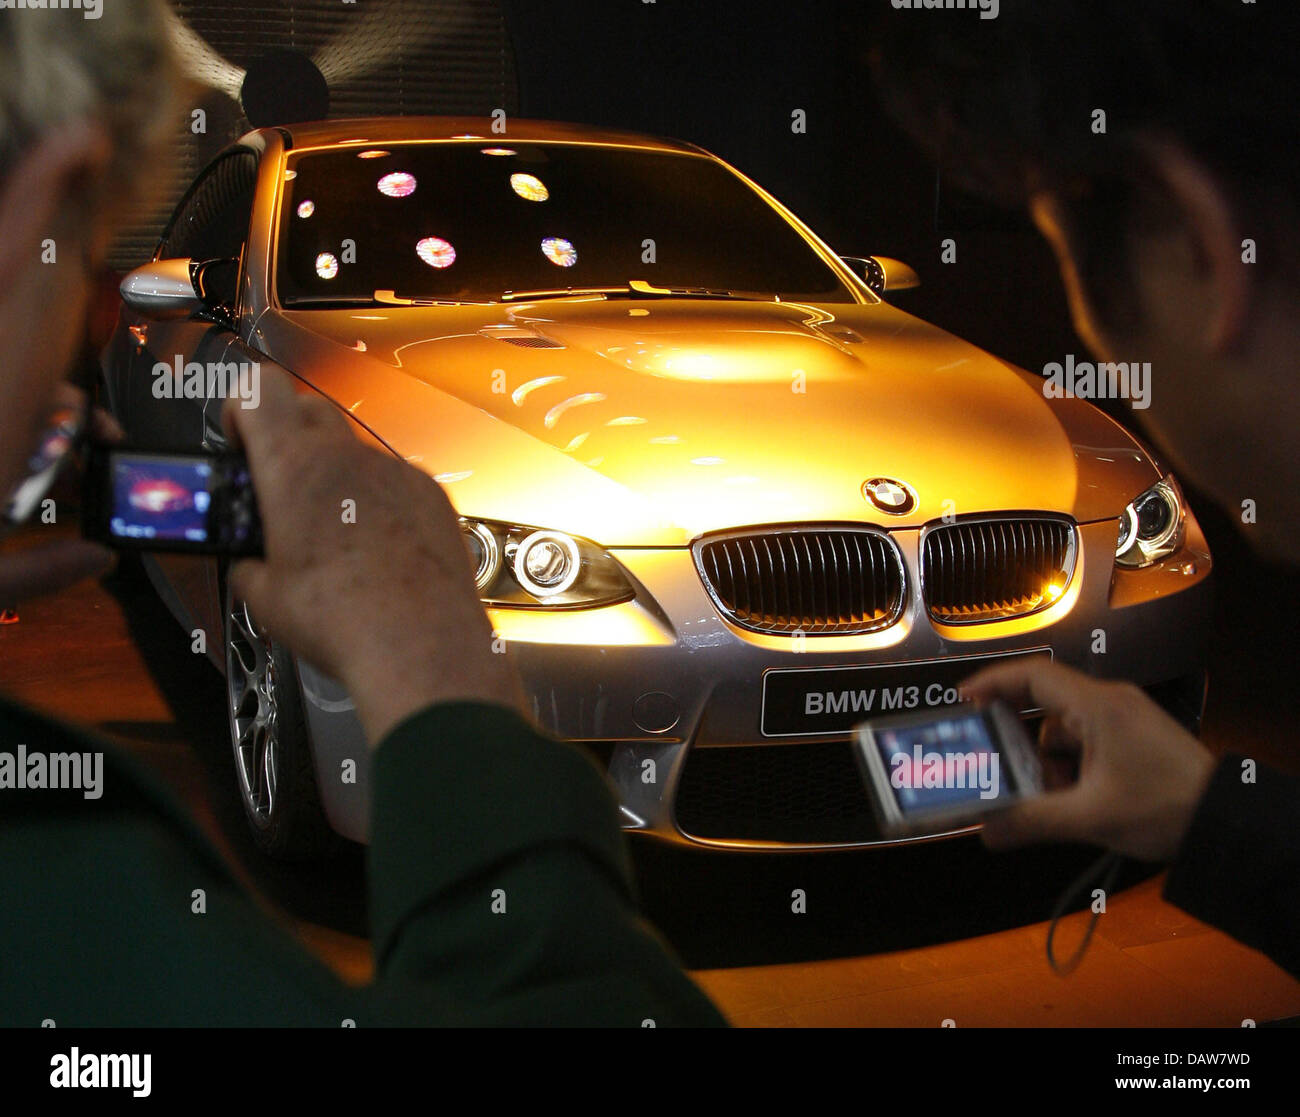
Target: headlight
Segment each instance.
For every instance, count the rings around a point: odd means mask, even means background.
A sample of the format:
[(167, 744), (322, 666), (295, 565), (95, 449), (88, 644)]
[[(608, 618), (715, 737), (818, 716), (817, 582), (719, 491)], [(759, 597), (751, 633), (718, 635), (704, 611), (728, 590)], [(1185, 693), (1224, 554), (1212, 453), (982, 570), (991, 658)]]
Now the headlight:
[(557, 532), (540, 531), (532, 533), (514, 547), (512, 571), (516, 580), (523, 589), (538, 598), (549, 598), (567, 591), (576, 580), (581, 570), (581, 561), (577, 544), (571, 537)]
[(482, 601), (488, 605), (524, 607), (587, 607), (612, 604), (633, 596), (632, 585), (615, 559), (595, 544), (558, 531), (540, 530), (530, 527), (461, 518), (461, 527)]
[(475, 573), (475, 582), (480, 592), (493, 582), (500, 570), (500, 547), (494, 534), (483, 524), (462, 520), (462, 531)]
[(1152, 564), (1176, 552), (1182, 545), (1184, 533), (1184, 507), (1181, 493), (1173, 476), (1169, 475), (1144, 492), (1128, 505), (1121, 516), (1116, 554), (1117, 564), (1130, 567), (1140, 567)]

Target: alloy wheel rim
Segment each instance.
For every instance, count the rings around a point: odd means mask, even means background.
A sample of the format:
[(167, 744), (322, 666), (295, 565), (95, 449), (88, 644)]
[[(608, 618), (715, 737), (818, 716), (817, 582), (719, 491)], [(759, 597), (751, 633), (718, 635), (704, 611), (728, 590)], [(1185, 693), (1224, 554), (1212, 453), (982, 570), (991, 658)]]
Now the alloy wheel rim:
[(226, 648), (228, 705), (237, 778), (246, 808), (260, 825), (268, 824), (275, 808), (279, 757), (276, 675), (270, 640), (260, 632), (246, 604), (234, 599), (228, 608)]

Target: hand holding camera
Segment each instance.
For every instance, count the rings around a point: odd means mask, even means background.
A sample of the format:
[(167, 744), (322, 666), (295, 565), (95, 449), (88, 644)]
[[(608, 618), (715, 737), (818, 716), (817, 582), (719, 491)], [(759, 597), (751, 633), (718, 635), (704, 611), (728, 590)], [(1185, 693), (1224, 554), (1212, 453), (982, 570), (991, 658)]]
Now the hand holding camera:
[(1008, 848), (1044, 840), (1089, 842), (1146, 861), (1172, 861), (1213, 773), (1214, 757), (1207, 748), (1133, 684), (1098, 680), (1070, 668), (1043, 662), (1014, 662), (981, 671), (965, 684), (966, 695), (977, 702), (1001, 699), (1016, 706), (1042, 708), (1046, 713), (1039, 744), (1047, 792), (987, 818), (983, 834), (986, 844), (995, 848)]
[(233, 444), (245, 451), (262, 513), (265, 558), (237, 561), (229, 571), (233, 590), (246, 601), (270, 634), (347, 686), (372, 746), (402, 719), (433, 703), (459, 700), (493, 702), (520, 709), (520, 687), (506, 655), (494, 654), (491, 629), (476, 592), (456, 513), (437, 483), (415, 467), (359, 442), (336, 407), (318, 395), (296, 392), (288, 375), (267, 369), (260, 404), (255, 410), (228, 404), (222, 417)]

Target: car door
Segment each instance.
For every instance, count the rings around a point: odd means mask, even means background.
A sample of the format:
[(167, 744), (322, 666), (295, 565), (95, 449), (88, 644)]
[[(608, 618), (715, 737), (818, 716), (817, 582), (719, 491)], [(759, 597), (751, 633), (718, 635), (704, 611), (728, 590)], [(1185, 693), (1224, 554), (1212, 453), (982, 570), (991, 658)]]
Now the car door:
[[(214, 315), (222, 320), (149, 320), (123, 306), (121, 328), (129, 354), (125, 370), (110, 387), (112, 403), (133, 446), (210, 452), (219, 448), (213, 436), (219, 431), (222, 396), (206, 391), (217, 384), (205, 382), (202, 395), (175, 394), (175, 379), (158, 376), (161, 366), (172, 368), (196, 363), (204, 368), (222, 363), (228, 348), (237, 339), (239, 270), (248, 236), (257, 178), (258, 156), (248, 148), (234, 148), (220, 156), (200, 175), (176, 209), (159, 246), (157, 258), (187, 258), (197, 261), (223, 260), (240, 262), (230, 267), (229, 315)], [(152, 555), (146, 565), (170, 609), (188, 629), (201, 628), (206, 633), (209, 655), (216, 659), (220, 656), (221, 626), (217, 563), (210, 558), (179, 555)]]

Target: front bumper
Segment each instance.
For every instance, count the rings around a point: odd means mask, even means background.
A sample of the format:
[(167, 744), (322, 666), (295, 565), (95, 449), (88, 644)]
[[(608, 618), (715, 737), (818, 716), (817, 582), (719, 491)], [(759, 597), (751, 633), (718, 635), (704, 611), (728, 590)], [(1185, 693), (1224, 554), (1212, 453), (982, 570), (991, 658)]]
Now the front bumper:
[[(894, 664), (1050, 648), (1054, 659), (1101, 677), (1128, 679), (1174, 700), (1185, 723), (1196, 723), (1210, 614), (1210, 555), (1200, 528), (1189, 514), (1184, 549), (1155, 567), (1134, 571), (1114, 567), (1115, 520), (1081, 524), (1075, 574), (1060, 600), (1036, 615), (975, 625), (947, 626), (932, 622), (919, 599), (919, 530), (893, 531), (907, 568), (908, 600), (901, 618), (887, 630), (863, 635), (792, 638), (745, 631), (723, 620), (702, 583), (688, 549), (614, 549), (638, 588), (634, 600), (608, 608), (572, 611), (490, 610), (494, 629), (524, 680), (536, 725), (558, 738), (592, 744), (607, 762), (627, 829), (677, 844), (730, 849), (835, 849), (887, 844), (874, 830), (848, 751), (848, 733), (764, 737), (759, 723), (764, 673), (775, 669)], [(347, 837), (363, 841), (368, 830), (368, 752), (349, 700), (336, 683), (299, 664), (323, 805), (333, 826)], [(744, 820), (744, 803), (759, 811), (779, 807), (769, 827), (758, 816)], [(356, 765), (356, 782), (342, 784), (338, 774), (346, 759)], [(757, 778), (766, 783), (760, 794), (740, 784)], [(792, 824), (792, 803), (808, 817)]]

